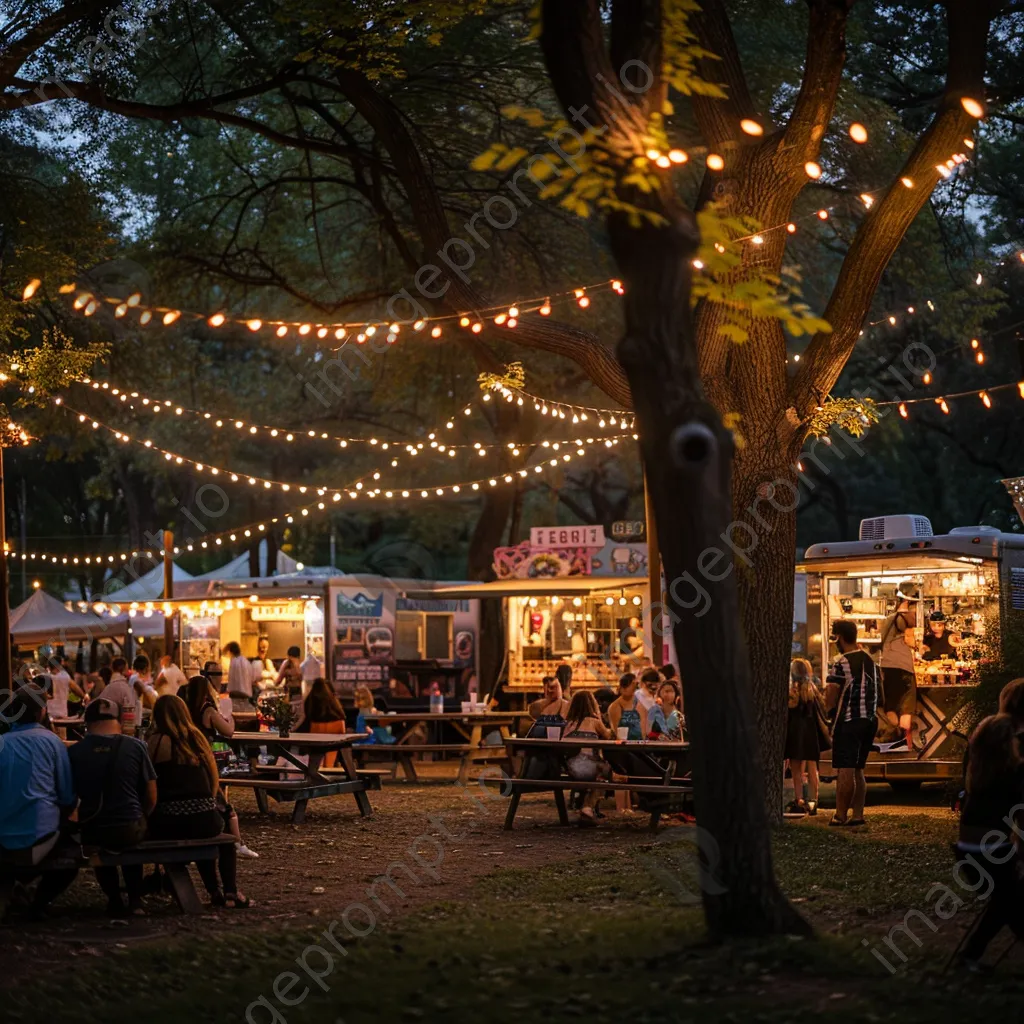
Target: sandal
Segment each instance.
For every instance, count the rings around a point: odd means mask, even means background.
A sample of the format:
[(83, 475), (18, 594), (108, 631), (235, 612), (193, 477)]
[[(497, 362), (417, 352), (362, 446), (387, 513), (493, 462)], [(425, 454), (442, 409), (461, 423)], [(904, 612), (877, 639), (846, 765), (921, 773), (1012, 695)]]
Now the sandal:
[(849, 819), (846, 823), (846, 827), (853, 827), (862, 826), (866, 825), (866, 820), (863, 818), (859, 818), (857, 819)]
[(846, 819), (840, 820), (834, 815), (830, 820), (828, 824), (829, 827), (848, 827), (849, 823)]
[(238, 893), (230, 893), (224, 895), (225, 905), (230, 909), (246, 909), (251, 906), (251, 902), (250, 898)]

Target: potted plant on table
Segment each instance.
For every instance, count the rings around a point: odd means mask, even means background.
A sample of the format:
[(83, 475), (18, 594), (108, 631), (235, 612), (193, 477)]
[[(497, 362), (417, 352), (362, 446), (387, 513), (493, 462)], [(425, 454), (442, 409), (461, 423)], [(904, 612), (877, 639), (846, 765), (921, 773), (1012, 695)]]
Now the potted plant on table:
[(259, 698), (257, 706), (260, 722), (276, 729), (281, 738), (287, 738), (296, 719), (295, 711), (288, 697), (283, 695), (272, 695)]

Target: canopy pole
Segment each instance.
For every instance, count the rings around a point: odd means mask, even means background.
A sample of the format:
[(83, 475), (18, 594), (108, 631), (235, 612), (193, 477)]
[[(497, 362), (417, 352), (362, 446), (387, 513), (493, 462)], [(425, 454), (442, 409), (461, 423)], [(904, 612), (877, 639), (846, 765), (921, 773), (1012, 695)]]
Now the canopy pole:
[[(165, 601), (173, 600), (173, 557), (174, 535), (172, 531), (166, 529), (163, 533), (163, 556), (164, 578), (163, 597)], [(174, 615), (165, 613), (164, 618), (164, 653), (174, 658)]]

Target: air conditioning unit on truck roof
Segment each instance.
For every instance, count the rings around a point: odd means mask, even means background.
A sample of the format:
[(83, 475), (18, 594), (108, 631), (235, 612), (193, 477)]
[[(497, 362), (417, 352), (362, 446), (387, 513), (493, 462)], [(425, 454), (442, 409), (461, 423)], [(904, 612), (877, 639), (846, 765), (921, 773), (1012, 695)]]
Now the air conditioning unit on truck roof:
[(929, 518), (918, 515), (906, 514), (875, 517), (862, 520), (860, 524), (859, 539), (863, 541), (880, 541), (934, 536)]

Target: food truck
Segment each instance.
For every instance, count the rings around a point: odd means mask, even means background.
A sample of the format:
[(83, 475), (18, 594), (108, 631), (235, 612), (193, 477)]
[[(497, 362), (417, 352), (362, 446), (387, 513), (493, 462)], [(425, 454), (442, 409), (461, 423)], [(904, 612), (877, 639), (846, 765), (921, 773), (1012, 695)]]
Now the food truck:
[[(960, 777), (967, 735), (977, 713), (971, 707), (982, 661), (997, 657), (1007, 637), (1024, 629), (1024, 535), (1003, 533), (993, 527), (963, 527), (935, 537), (928, 519), (917, 514), (864, 519), (858, 541), (815, 544), (808, 548), (798, 570), (806, 574), (808, 656), (820, 674), (839, 654), (831, 640), (833, 623), (842, 618), (858, 623), (860, 643), (875, 657), (880, 653), (884, 620), (896, 610), (900, 594), (916, 593), (916, 653), (917, 701), (914, 751), (908, 751), (904, 742), (884, 742), (884, 726), (867, 766), (868, 779), (909, 786), (930, 780)], [(953, 642), (925, 644), (933, 613)], [(821, 763), (821, 774), (828, 779), (834, 775), (827, 753)]]
[[(542, 691), (544, 677), (553, 675), (562, 663), (573, 667), (573, 688), (616, 687), (621, 674), (653, 663), (652, 636), (663, 642), (650, 628), (646, 544), (608, 540), (601, 526), (534, 527), (529, 542), (494, 550), (495, 581), (439, 588), (435, 596), (456, 600), (501, 599), (504, 625), (507, 689), (522, 697)], [(668, 633), (662, 660), (674, 661)]]
[(453, 585), (434, 581), (369, 576), (327, 576), (300, 572), (268, 577), (184, 580), (176, 586), (173, 598), (119, 605), (84, 605), (98, 615), (124, 614), (134, 621), (159, 613), (175, 616), (183, 669), (187, 672), (207, 671), (215, 677), (226, 672), (225, 644), (238, 642), (243, 658), (256, 659), (260, 639), (269, 642), (268, 658), (278, 667), (291, 647), (299, 648), (303, 659), (312, 652), (339, 693), (351, 694), (356, 685), (384, 686), (396, 675), (418, 696), (436, 682), (444, 692), (455, 693), (455, 679), (468, 669), (476, 669), (480, 602), (466, 599), (433, 599), (434, 589)]

